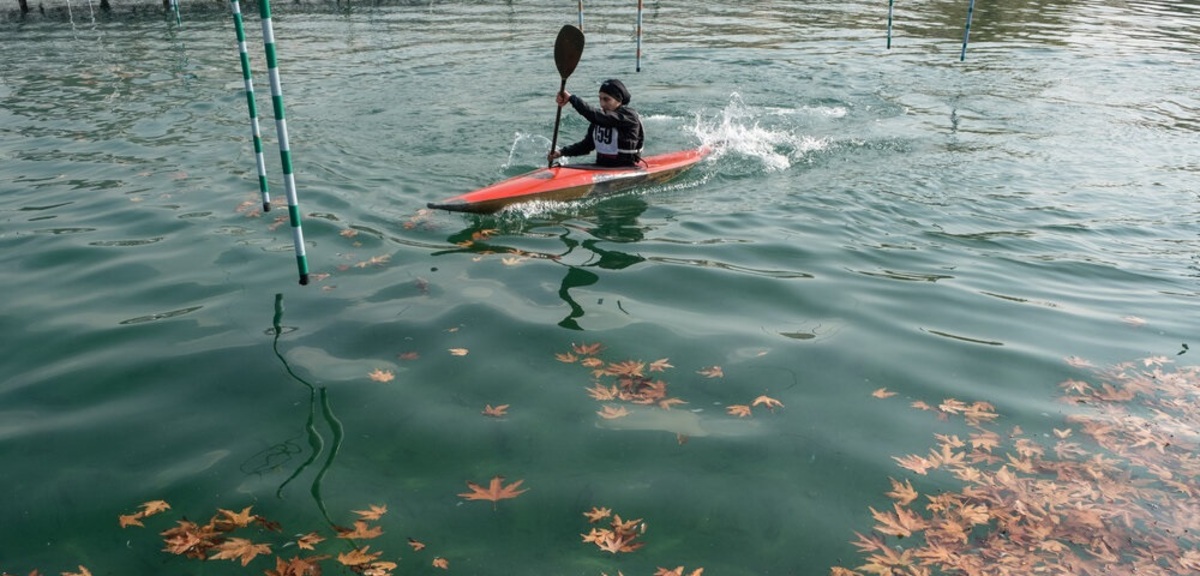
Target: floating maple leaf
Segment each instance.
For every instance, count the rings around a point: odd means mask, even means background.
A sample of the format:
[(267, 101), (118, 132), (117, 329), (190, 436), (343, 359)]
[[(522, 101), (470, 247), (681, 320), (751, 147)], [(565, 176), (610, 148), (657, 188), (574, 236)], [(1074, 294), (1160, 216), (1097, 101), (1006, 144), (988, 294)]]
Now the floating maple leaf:
[(489, 404), (487, 404), (482, 412), (484, 415), (498, 418), (505, 416), (509, 407), (509, 404), (499, 405), (494, 407)]
[(368, 374), (368, 379), (379, 382), (388, 382), (394, 380), (394, 373), (388, 370), (376, 369)]
[(467, 500), (485, 500), (492, 501), (495, 509), (495, 503), (503, 499), (515, 498), (529, 489), (516, 490), (522, 484), (523, 480), (518, 480), (506, 486), (503, 485), (504, 477), (497, 475), (491, 479), (489, 486), (485, 488), (473, 482), (468, 481), (467, 484), (471, 492), (457, 494), (461, 497)]
[(697, 371), (697, 373), (709, 378), (720, 378), (724, 376), (722, 368), (716, 365)]
[(902, 506), (906, 506), (918, 497), (918, 493), (913, 488), (910, 482), (906, 480), (902, 483), (892, 478), (888, 478), (891, 482), (893, 490), (884, 494), (891, 498), (898, 504)]
[(590, 344), (572, 344), (572, 348), (574, 352), (581, 355), (590, 356), (598, 354), (602, 349), (602, 345), (599, 343), (594, 343)]
[[(63, 572), (61, 576), (92, 576), (91, 572), (87, 568), (82, 565), (78, 565), (79, 572)], [(37, 572), (36, 571), (30, 575), (32, 576), (36, 576)]]
[(349, 567), (364, 566), (376, 560), (383, 552), (369, 552), (370, 545), (355, 549), (346, 553), (339, 553), (337, 557), (337, 561), (342, 564)]
[[(653, 576), (685, 576), (684, 572), (685, 568), (683, 566), (679, 566), (674, 569), (668, 569), (659, 566)], [(704, 568), (698, 568), (685, 575), (688, 576), (701, 576), (703, 572)]]
[(432, 566), (442, 569), (449, 569), (449, 563), (447, 559), (440, 557), (435, 557), (432, 561)]
[(258, 555), (263, 554), (270, 554), (270, 544), (257, 544), (247, 539), (233, 537), (212, 548), (218, 552), (210, 557), (210, 559), (219, 560), (217, 559), (241, 560), (242, 565), (245, 566)]
[(872, 392), (872, 397), (883, 399), (891, 397), (896, 395), (896, 393), (888, 390), (886, 387), (881, 387)]
[(362, 520), (354, 521), (354, 530), (338, 527), (334, 527), (338, 534), (338, 538), (347, 539), (372, 539), (381, 536), (383, 532), (381, 527), (376, 526), (372, 527)]
[(612, 376), (632, 376), (639, 377), (643, 376), (643, 371), (645, 367), (645, 363), (631, 360), (623, 362), (608, 364), (604, 370), (604, 374)]
[(156, 500), (143, 503), (140, 506), (142, 510), (141, 514), (146, 517), (160, 513), (170, 509), (170, 505), (166, 502), (162, 500)]
[(582, 514), (589, 519), (589, 523), (595, 523), (611, 515), (611, 510), (606, 507), (593, 507), (591, 511)]
[(296, 543), (299, 548), (309, 550), (315, 550), (315, 545), (326, 539), (314, 532), (309, 533), (301, 536), (297, 539)]
[(752, 406), (764, 405), (773, 411), (777, 407), (784, 407), (783, 403), (776, 399), (763, 395), (761, 395), (753, 401)]
[(360, 517), (361, 519), (375, 521), (380, 519), (387, 511), (387, 505), (369, 505), (369, 510), (356, 510), (352, 511)]
[(727, 413), (738, 417), (747, 417), (751, 416), (751, 406), (747, 405), (731, 405), (726, 407)]
[(555, 357), (558, 361), (565, 363), (573, 363), (579, 360), (577, 355), (569, 352), (565, 353), (556, 354)]
[(130, 526), (137, 526), (142, 527), (145, 525), (139, 520), (145, 516), (141, 511), (136, 513), (127, 515), (119, 515), (119, 524), (122, 529)]
[(464, 348), (452, 348), (448, 350), (452, 355), (457, 356), (464, 356), (468, 354), (468, 349)]
[(409, 546), (414, 550), (418, 552), (424, 549), (426, 546), (425, 544), (411, 537), (407, 538)]
[(656, 360), (650, 363), (648, 367), (651, 372), (664, 371), (669, 368), (673, 368), (673, 366), (668, 362), (668, 358), (661, 358), (663, 359)]

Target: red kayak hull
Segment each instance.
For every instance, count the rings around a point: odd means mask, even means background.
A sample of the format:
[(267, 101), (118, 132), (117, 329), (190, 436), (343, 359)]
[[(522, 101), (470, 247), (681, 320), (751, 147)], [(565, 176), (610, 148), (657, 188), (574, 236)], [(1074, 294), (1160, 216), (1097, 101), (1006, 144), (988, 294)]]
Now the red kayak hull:
[(560, 166), (538, 169), (444, 201), (427, 203), (429, 208), (472, 213), (493, 213), (515, 203), (534, 201), (567, 201), (604, 196), (649, 183), (663, 183), (677, 176), (707, 156), (710, 151), (706, 146), (698, 149), (687, 150), (647, 157), (637, 166), (613, 168), (587, 164)]

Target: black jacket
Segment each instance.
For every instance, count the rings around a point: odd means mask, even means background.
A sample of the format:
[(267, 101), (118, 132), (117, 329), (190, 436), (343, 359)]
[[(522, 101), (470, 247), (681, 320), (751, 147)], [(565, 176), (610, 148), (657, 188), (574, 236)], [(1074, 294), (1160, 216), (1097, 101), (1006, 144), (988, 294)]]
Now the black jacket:
[(598, 108), (593, 108), (576, 95), (571, 95), (570, 102), (577, 112), (590, 122), (587, 134), (583, 140), (562, 148), (562, 155), (567, 156), (581, 156), (596, 150), (596, 164), (608, 166), (622, 166), (633, 165), (640, 161), (642, 148), (644, 141), (644, 133), (639, 114), (633, 109), (623, 105), (610, 113)]

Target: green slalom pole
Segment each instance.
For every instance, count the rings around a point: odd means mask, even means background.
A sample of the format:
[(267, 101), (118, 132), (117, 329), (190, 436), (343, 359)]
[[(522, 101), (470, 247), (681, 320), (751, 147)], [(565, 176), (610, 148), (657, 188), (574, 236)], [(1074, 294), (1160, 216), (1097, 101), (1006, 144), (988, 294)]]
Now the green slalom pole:
[(277, 64), (274, 34), (271, 20), (269, 0), (260, 0), (260, 10), (275, 120), (277, 129), (284, 180), (285, 192), (287, 197), (290, 223), (292, 229), (295, 253), (299, 272), (299, 283), (307, 286), (309, 278), (298, 201), (296, 193), (286, 123), (282, 91)]
[(270, 211), (270, 196), (263, 151), (260, 127), (253, 85), (251, 67), (248, 54), (241, 10), (239, 0), (231, 0), (231, 8), (237, 37), (246, 95), (251, 125), (253, 145), (256, 158), (259, 184), (262, 200), (262, 207), (264, 212)]
[(584, 29), (584, 11), (583, 0), (578, 0), (578, 26), (581, 31)]
[(965, 61), (965, 57), (970, 33), (971, 23), (975, 4), (975, 0), (970, 0), (967, 13), (964, 35), (960, 57), (960, 62)]
[(886, 45), (887, 49), (891, 49), (892, 40), (893, 18), (894, 0), (889, 0), (887, 23), (887, 43)]

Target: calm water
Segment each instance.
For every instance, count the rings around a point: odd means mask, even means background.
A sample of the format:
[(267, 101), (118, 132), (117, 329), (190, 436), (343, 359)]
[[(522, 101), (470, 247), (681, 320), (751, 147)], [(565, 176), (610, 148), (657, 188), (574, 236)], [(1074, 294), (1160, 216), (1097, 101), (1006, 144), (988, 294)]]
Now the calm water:
[[(69, 18), (0, 23), (0, 113), (0, 258), (4, 303), (0, 311), (0, 571), (57, 573), (84, 564), (95, 574), (262, 573), (273, 561), (201, 563), (165, 554), (157, 533), (181, 520), (250, 506), (294, 534), (352, 523), (351, 511), (386, 503), (383, 538), (368, 542), (407, 573), (434, 573), (430, 560), (441, 555), (458, 574), (651, 574), (657, 566), (705, 567), (705, 574), (828, 574), (830, 566), (862, 564), (851, 541), (874, 526), (868, 507), (888, 507), (889, 475), (939, 490), (953, 481), (908, 475), (891, 457), (928, 450), (936, 433), (964, 432), (908, 405), (951, 398), (994, 403), (1002, 430), (1017, 425), (1039, 434), (1062, 425), (1059, 382), (1088, 375), (1071, 357), (1101, 366), (1156, 356), (1194, 366), (1200, 294), (1200, 2), (984, 2), (975, 11), (967, 60), (958, 61), (967, 2), (932, 1), (897, 7), (892, 50), (886, 50), (886, 6), (878, 2), (646, 2), (643, 71), (635, 73), (634, 2), (585, 2), (587, 49), (567, 88), (589, 97), (606, 76), (624, 77), (657, 152), (710, 143), (717, 155), (671, 185), (592, 203), (533, 207), (482, 219), (422, 210), (426, 204), (541, 165), (554, 126), (553, 34), (576, 17), (574, 2), (438, 2), (359, 9), (277, 9), (275, 28), (312, 283), (299, 287), (284, 205), (261, 215), (232, 22), (224, 11), (184, 11), (182, 27), (159, 15), (102, 17), (76, 1)], [(603, 422), (589, 367), (555, 357), (596, 342), (604, 362), (670, 360), (660, 377), (686, 405)], [(645, 549), (615, 557), (579, 540), (592, 505), (646, 521)], [(257, 12), (245, 7), (273, 196), (284, 196)], [(456, 496), (499, 473), (530, 491), (493, 507)], [(171, 513), (122, 531), (116, 518), (155, 498), (171, 502)], [(740, 420), (724, 412), (761, 394), (785, 404)], [(573, 142), (586, 128), (577, 116), (565, 113), (562, 139)], [(511, 406), (503, 419), (480, 415), (486, 404)], [(408, 549), (408, 536), (429, 544), (421, 553)], [(388, 383), (368, 378), (375, 369), (395, 375)]]

